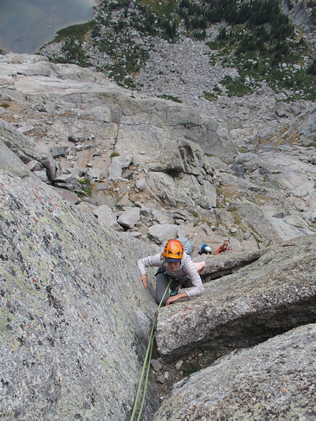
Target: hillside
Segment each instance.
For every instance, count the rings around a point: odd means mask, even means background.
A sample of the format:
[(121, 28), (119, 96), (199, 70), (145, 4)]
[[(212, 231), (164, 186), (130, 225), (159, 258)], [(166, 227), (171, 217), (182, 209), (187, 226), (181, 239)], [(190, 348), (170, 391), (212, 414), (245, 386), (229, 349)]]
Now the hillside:
[[(234, 0), (200, 2), (196, 3), (189, 0), (163, 2), (129, 1), (106, 1), (99, 1), (92, 19), (86, 24), (73, 26), (59, 31), (54, 41), (40, 49), (41, 53), (47, 55), (52, 61), (73, 63), (88, 67), (92, 66), (106, 74), (122, 86), (142, 89), (142, 81), (138, 80), (137, 74), (143, 67), (156, 49), (157, 40), (162, 39), (174, 45), (189, 38), (195, 41), (201, 41), (209, 47), (203, 54), (207, 55), (211, 66), (218, 64), (225, 68), (235, 68), (238, 72), (232, 76), (224, 73), (220, 81), (214, 83), (209, 92), (205, 91), (204, 96), (208, 99), (215, 99), (224, 90), (229, 96), (233, 95), (242, 96), (257, 89), (264, 82), (276, 91), (289, 90), (289, 99), (315, 99), (314, 26), (314, 2), (293, 3), (284, 1), (281, 5), (275, 0), (239, 3)], [(201, 59), (199, 51), (194, 58), (197, 64)]]

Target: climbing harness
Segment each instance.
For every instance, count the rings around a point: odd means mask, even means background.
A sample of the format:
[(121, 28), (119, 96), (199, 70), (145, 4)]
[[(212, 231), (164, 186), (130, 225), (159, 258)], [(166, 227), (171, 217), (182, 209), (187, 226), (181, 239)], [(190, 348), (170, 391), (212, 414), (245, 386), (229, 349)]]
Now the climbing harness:
[[(154, 331), (156, 323), (156, 316), (155, 316), (153, 324), (149, 338), (149, 341), (144, 361), (140, 378), (137, 391), (136, 396), (130, 421), (134, 421), (136, 411), (140, 393), (144, 375), (146, 368), (146, 374), (143, 393), (142, 399), (139, 410), (137, 421), (139, 421), (142, 413), (148, 383), (148, 379), (150, 370), (150, 363), (152, 355), (154, 340)], [(169, 283), (167, 287), (159, 304), (158, 309), (160, 308), (166, 294), (172, 281), (172, 278), (170, 278)]]

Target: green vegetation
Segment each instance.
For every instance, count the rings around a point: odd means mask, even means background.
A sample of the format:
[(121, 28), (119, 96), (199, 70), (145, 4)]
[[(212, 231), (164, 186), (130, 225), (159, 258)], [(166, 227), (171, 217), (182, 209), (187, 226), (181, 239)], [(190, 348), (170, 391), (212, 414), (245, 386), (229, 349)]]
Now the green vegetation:
[(164, 0), (160, 2), (158, 2), (154, 0), (142, 0), (140, 1), (143, 6), (148, 6), (153, 10), (156, 15), (161, 17), (166, 16), (169, 20), (177, 10), (177, 2), (174, 0)]
[(316, 2), (315, 0), (311, 0), (307, 2), (307, 7), (312, 8), (312, 24), (315, 25), (316, 25)]
[(54, 61), (60, 63), (71, 63), (78, 64), (82, 67), (87, 67), (92, 65), (89, 60), (84, 51), (82, 47), (82, 42), (87, 38), (88, 33), (92, 31), (95, 25), (93, 21), (89, 21), (89, 22), (81, 24), (69, 26), (69, 27), (59, 30), (55, 39), (51, 43), (59, 42), (64, 41), (64, 44), (61, 49), (61, 52), (64, 53), (64, 56), (57, 56)]
[(166, 100), (171, 100), (178, 103), (182, 103), (182, 99), (181, 101), (178, 97), (176, 97), (169, 95), (158, 95), (159, 98), (168, 99)]
[(307, 69), (307, 74), (314, 75), (316, 75), (316, 60), (314, 60), (309, 66)]
[(79, 197), (83, 196), (87, 196), (91, 197), (92, 193), (92, 188), (90, 179), (87, 177), (85, 177), (85, 178), (77, 180), (80, 186), (81, 190), (82, 191), (78, 191), (77, 194)]
[(249, 86), (245, 85), (245, 78), (241, 77), (233, 79), (231, 76), (227, 75), (220, 81), (221, 84), (226, 86), (228, 96), (236, 96), (241, 97), (248, 93), (252, 93), (253, 92), (251, 88)]
[[(236, 0), (207, 0), (197, 3), (191, 0), (136, 0), (131, 8), (130, 0), (104, 0), (99, 3), (92, 21), (84, 24), (71, 26), (59, 31), (53, 42), (63, 41), (62, 54), (55, 57), (53, 61), (74, 63), (84, 66), (96, 65), (97, 70), (104, 72), (120, 85), (128, 88), (137, 89), (134, 78), (149, 57), (149, 52), (152, 46), (149, 36), (161, 37), (173, 43), (177, 38), (179, 24), (184, 25), (186, 35), (195, 39), (204, 40), (206, 36), (206, 30), (214, 23), (223, 23), (215, 40), (206, 42), (210, 49), (210, 64), (215, 65), (218, 60), (224, 66), (238, 69), (238, 77), (225, 76), (220, 82), (229, 96), (242, 96), (251, 92), (264, 81), (275, 91), (291, 90), (292, 95), (288, 100), (301, 99), (316, 100), (316, 58), (312, 59), (308, 66), (302, 58), (310, 55), (307, 42), (296, 35), (294, 27), (287, 16), (282, 14), (279, 2), (275, 0), (254, 0), (250, 2), (240, 2)], [(106, 63), (101, 65), (97, 62), (92, 63), (82, 44), (86, 41), (104, 57)], [(212, 92), (204, 91), (203, 95), (208, 101), (216, 100), (221, 91), (217, 85)], [(306, 5), (312, 9), (312, 19), (316, 25), (316, 0), (309, 0)], [(177, 98), (166, 94), (160, 97), (177, 102), (182, 102)], [(292, 3), (288, 1), (288, 8), (294, 7)]]
[(120, 156), (120, 155), (117, 151), (113, 151), (110, 156), (110, 158), (112, 158)]
[(7, 109), (9, 106), (9, 104), (4, 102), (2, 102), (1, 104), (0, 102), (0, 107)]
[[(143, 39), (149, 36), (158, 36), (173, 42), (176, 36), (177, 26), (176, 20), (172, 17), (176, 6), (174, 0), (158, 3), (151, 0), (147, 1), (143, 0), (135, 3), (133, 9), (129, 7), (130, 0), (109, 1), (104, 0), (99, 7), (99, 12), (94, 18), (94, 29), (92, 30), (91, 37), (94, 47), (98, 49), (101, 53), (105, 53), (111, 58), (112, 62), (102, 66), (98, 67), (98, 70), (104, 71), (120, 85), (129, 88), (136, 88), (133, 77), (145, 63), (149, 56), (150, 45), (139, 45), (137, 36), (133, 38), (128, 30), (136, 29)], [(112, 15), (115, 10), (115, 19), (112, 20)]]
[(73, 25), (57, 31), (57, 35), (55, 38), (52, 42), (59, 42), (66, 38), (69, 38), (77, 40), (81, 42), (83, 42), (88, 32), (92, 30), (93, 29), (95, 25), (93, 21), (89, 21), (89, 22), (81, 24)]
[(213, 101), (217, 99), (217, 95), (216, 97), (215, 93), (211, 93), (206, 91), (203, 91), (203, 92), (205, 99), (210, 100), (208, 101)]
[(188, 376), (200, 370), (201, 369), (199, 361), (199, 359), (197, 359), (197, 361), (187, 365), (184, 368), (184, 376)]
[[(221, 82), (226, 87), (228, 96), (242, 96), (251, 92), (261, 81), (266, 81), (269, 86), (276, 91), (280, 91), (284, 89), (292, 89), (293, 95), (289, 100), (302, 98), (315, 101), (316, 95), (315, 77), (316, 73), (316, 62), (311, 63), (307, 69), (303, 69), (302, 56), (308, 55), (308, 46), (304, 39), (296, 40), (294, 29), (287, 16), (282, 14), (278, 5), (274, 0), (269, 0), (265, 2), (256, 1), (236, 6), (233, 0), (229, 0), (230, 8), (236, 12), (234, 17), (224, 9), (220, 17), (233, 26), (220, 28), (219, 34), (215, 40), (206, 44), (213, 50), (210, 54), (210, 64), (215, 64), (217, 60), (221, 61), (222, 65), (226, 67), (233, 67), (238, 69), (239, 77), (233, 79), (227, 75)], [(216, 4), (213, 9), (218, 10)]]
[(204, 360), (208, 357), (208, 351), (204, 350), (200, 353), (199, 354), (199, 358), (196, 358), (193, 362), (188, 364), (185, 366), (184, 367), (184, 375), (187, 376), (188, 376), (200, 370), (201, 369), (201, 360)]
[(90, 22), (79, 25), (74, 25), (58, 31), (56, 37), (52, 42), (64, 42), (62, 49), (62, 54), (50, 60), (57, 62), (64, 63), (68, 62), (78, 64), (83, 67), (92, 65), (90, 58), (84, 51), (83, 42), (87, 41), (102, 54), (109, 56), (108, 63), (100, 65), (96, 63), (97, 70), (107, 73), (109, 77), (114, 79), (118, 84), (127, 88), (138, 88), (134, 82), (133, 77), (145, 63), (149, 56), (150, 45), (139, 45), (137, 34), (135, 38), (131, 37), (131, 31), (135, 28), (142, 38), (149, 36), (159, 36), (172, 42), (176, 38), (177, 28), (177, 23), (174, 17), (174, 13), (176, 9), (176, 0), (157, 2), (150, 0), (143, 0), (135, 2), (133, 8), (130, 7), (130, 0), (103, 0), (95, 10), (96, 14)]
[(211, 92), (203, 91), (203, 94), (204, 98), (210, 101), (213, 101), (217, 99), (218, 97), (222, 92), (222, 91), (216, 84), (213, 88), (213, 92)]
[(243, 146), (239, 147), (238, 146), (238, 151), (241, 153), (247, 153), (247, 148)]

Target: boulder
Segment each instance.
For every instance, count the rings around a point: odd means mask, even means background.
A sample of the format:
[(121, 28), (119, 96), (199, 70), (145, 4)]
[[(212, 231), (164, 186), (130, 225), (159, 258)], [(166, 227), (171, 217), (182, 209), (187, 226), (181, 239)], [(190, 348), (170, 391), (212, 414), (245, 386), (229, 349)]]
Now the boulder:
[(110, 207), (106, 205), (95, 207), (92, 212), (97, 218), (99, 223), (104, 226), (113, 229), (117, 230), (119, 231), (124, 229), (118, 224), (116, 219)]
[(51, 148), (50, 152), (53, 157), (53, 158), (64, 157), (66, 153), (65, 152), (66, 148), (62, 146), (55, 146)]
[(136, 181), (136, 187), (139, 191), (143, 191), (146, 187), (146, 179), (144, 178), (142, 178)]
[(179, 229), (177, 225), (167, 224), (158, 224), (152, 226), (148, 229), (148, 233), (157, 244), (162, 244), (163, 242), (173, 238), (177, 238)]
[(28, 138), (21, 133), (10, 124), (3, 120), (0, 120), (0, 137), (8, 148), (14, 152), (25, 163), (35, 159), (47, 169), (47, 175), (50, 182), (59, 174), (60, 170), (60, 164), (56, 161), (54, 159), (51, 154), (47, 152), (44, 148), (32, 140)]
[(69, 202), (73, 204), (77, 204), (80, 200), (76, 193), (73, 192), (64, 188), (60, 188), (55, 186), (53, 186), (54, 191), (55, 191), (62, 197)]
[(223, 419), (228, 420), (255, 420), (280, 419), (288, 421), (295, 419), (312, 419), (316, 417), (314, 394), (315, 364), (314, 356), (316, 351), (316, 324), (309, 324), (292, 330), (282, 335), (277, 336), (250, 349), (245, 349), (239, 352), (234, 352), (216, 361), (212, 366), (193, 374), (173, 386), (171, 394), (163, 400), (162, 404), (154, 417), (154, 421), (180, 420), (188, 420), (193, 421)]
[(120, 225), (129, 229), (133, 228), (135, 225), (140, 219), (140, 212), (139, 208), (131, 208), (131, 209), (124, 211), (124, 213), (119, 217), (117, 221)]
[(26, 165), (24, 165), (22, 161), (8, 148), (0, 138), (0, 168), (10, 173), (10, 174), (18, 176), (22, 178), (26, 177), (30, 175), (30, 172)]
[(128, 154), (122, 154), (124, 155), (117, 156), (112, 158), (112, 161), (109, 169), (109, 173), (108, 177), (110, 180), (114, 180), (119, 179), (122, 177), (122, 171), (123, 169), (128, 167), (130, 164), (132, 160), (132, 155)]

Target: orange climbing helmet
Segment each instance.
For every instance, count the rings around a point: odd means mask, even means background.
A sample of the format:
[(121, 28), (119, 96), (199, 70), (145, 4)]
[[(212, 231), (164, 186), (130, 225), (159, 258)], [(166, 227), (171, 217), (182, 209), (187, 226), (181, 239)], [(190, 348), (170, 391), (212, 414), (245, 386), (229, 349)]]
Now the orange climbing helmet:
[(163, 254), (165, 257), (165, 261), (167, 262), (171, 262), (180, 263), (183, 256), (183, 246), (181, 242), (178, 240), (172, 239), (170, 240), (169, 240), (165, 246)]

